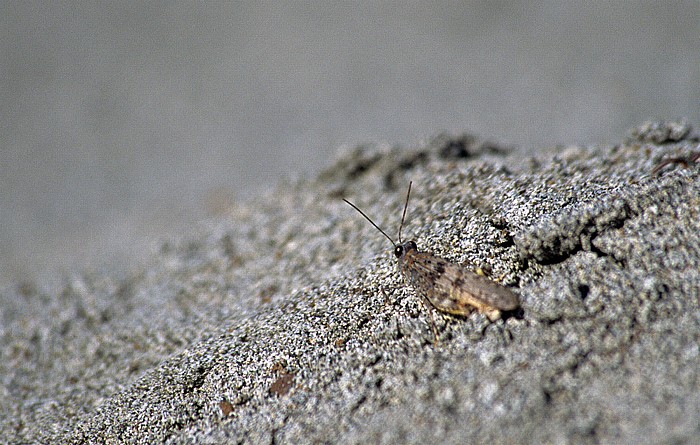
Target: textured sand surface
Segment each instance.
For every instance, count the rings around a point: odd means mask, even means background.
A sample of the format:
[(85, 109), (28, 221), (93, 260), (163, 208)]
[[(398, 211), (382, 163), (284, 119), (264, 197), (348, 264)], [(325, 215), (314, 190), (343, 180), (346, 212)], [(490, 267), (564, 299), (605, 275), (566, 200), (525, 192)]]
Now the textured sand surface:
[[(650, 174), (662, 159), (700, 151), (699, 139), (687, 126), (646, 124), (615, 146), (548, 148), (531, 157), (474, 138), (439, 136), (418, 148), (363, 146), (341, 153), (335, 164), (316, 179), (283, 182), (272, 194), (234, 205), (227, 214), (159, 245), (148, 262), (122, 277), (103, 270), (76, 275), (61, 291), (47, 294), (26, 283), (1, 294), (0, 429), (6, 443), (639, 443), (698, 443), (700, 410), (700, 167), (670, 164), (655, 175)], [(388, 241), (339, 198), (350, 198), (392, 236), (397, 232), (409, 180), (414, 186), (403, 233), (425, 250), (470, 267), (480, 267), (519, 293), (523, 310), (493, 324), (480, 314), (457, 318), (433, 312), (440, 339), (435, 345), (428, 311), (413, 290), (402, 283)]]

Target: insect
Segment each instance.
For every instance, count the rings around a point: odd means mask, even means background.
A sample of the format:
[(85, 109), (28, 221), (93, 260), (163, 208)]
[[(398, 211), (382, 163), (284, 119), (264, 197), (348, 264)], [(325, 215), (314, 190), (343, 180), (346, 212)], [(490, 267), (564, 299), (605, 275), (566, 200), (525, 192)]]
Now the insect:
[(355, 209), (388, 239), (394, 245), (394, 254), (398, 260), (399, 268), (404, 278), (427, 302), (439, 311), (460, 316), (467, 316), (475, 309), (484, 314), (492, 321), (501, 317), (501, 311), (510, 311), (519, 308), (519, 296), (508, 288), (461, 266), (427, 252), (420, 252), (414, 240), (404, 242), (400, 237), (406, 213), (412, 182), (409, 186), (398, 235), (398, 244), (389, 236), (360, 209), (348, 200), (343, 200)]
[(666, 159), (659, 163), (652, 171), (652, 176), (659, 176), (661, 171), (665, 166), (673, 164), (681, 164), (684, 168), (688, 168), (694, 163), (700, 160), (700, 152), (692, 153), (686, 157), (674, 157)]

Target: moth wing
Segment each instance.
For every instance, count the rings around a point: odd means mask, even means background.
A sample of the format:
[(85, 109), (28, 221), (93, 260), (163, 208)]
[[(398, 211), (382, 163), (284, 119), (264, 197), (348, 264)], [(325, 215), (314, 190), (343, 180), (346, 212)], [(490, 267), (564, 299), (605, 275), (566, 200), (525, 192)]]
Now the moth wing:
[(444, 274), (446, 281), (446, 287), (450, 288), (453, 295), (461, 300), (467, 301), (480, 310), (488, 308), (493, 308), (507, 311), (516, 309), (519, 305), (519, 300), (518, 295), (509, 288), (460, 266), (454, 266), (455, 270), (451, 273)]
[(475, 308), (483, 313), (494, 314), (500, 310), (513, 310), (520, 306), (517, 294), (508, 288), (461, 266), (425, 252), (412, 252), (403, 264), (403, 272), (409, 279), (414, 288), (425, 296), (433, 306), (439, 310), (458, 315), (467, 315)]

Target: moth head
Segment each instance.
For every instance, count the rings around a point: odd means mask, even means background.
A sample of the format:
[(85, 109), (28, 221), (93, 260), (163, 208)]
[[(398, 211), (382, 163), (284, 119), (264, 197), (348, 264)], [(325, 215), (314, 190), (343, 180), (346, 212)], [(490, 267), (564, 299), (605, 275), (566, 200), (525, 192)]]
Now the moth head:
[(408, 252), (412, 250), (417, 250), (417, 246), (415, 242), (411, 240), (401, 245), (397, 245), (394, 250), (394, 253), (397, 258), (400, 258)]

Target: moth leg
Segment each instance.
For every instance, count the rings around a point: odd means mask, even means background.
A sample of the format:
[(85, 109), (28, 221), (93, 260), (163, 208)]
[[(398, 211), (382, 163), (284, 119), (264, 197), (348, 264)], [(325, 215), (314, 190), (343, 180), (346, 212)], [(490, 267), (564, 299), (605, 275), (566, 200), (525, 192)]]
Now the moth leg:
[(474, 272), (478, 275), (486, 277), (490, 277), (491, 273), (488, 267), (478, 267), (474, 269)]
[(427, 298), (423, 296), (422, 299), (424, 305), (429, 315), (431, 329), (434, 335), (435, 341), (434, 345), (439, 346), (439, 337), (436, 326), (433, 313), (433, 307)]
[(384, 287), (380, 287), (380, 288), (385, 300), (385, 307), (391, 305), (391, 301)]
[(483, 308), (483, 309), (479, 311), (484, 314), (491, 322), (494, 322), (501, 318), (501, 312), (499, 309), (493, 308)]

